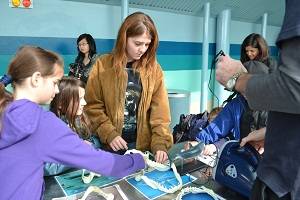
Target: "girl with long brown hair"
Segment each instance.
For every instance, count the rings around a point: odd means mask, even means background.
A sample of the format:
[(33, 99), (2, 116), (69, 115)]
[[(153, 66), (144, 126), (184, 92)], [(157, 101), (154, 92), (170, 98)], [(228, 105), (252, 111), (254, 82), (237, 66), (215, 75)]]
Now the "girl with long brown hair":
[(83, 109), (86, 104), (84, 97), (85, 93), (85, 86), (84, 82), (74, 78), (70, 77), (63, 77), (58, 86), (60, 92), (54, 97), (50, 104), (50, 109), (56, 116), (60, 118), (67, 123), (69, 127), (79, 135), (82, 139), (86, 140), (90, 140), (91, 135), (90, 128), (89, 129), (90, 124), (88, 119), (83, 111)]
[[(64, 121), (74, 132), (78, 134), (80, 138), (84, 140), (87, 143), (94, 146), (96, 149), (100, 148), (100, 144), (98, 138), (92, 135), (90, 131), (90, 124), (88, 119), (83, 111), (83, 107), (87, 104), (84, 98), (85, 92), (85, 85), (82, 81), (72, 77), (63, 77), (59, 83), (58, 87), (60, 92), (54, 97), (50, 104), (50, 110), (58, 117)], [(44, 170), (44, 176), (55, 175), (65, 172), (67, 170), (71, 169), (71, 167), (60, 164), (52, 163), (46, 163)]]
[(172, 136), (169, 129), (170, 117), (169, 105), (167, 91), (165, 87), (163, 72), (156, 58), (156, 52), (158, 45), (158, 36), (156, 28), (151, 18), (147, 15), (141, 12), (137, 12), (128, 16), (122, 24), (119, 30), (115, 46), (111, 54), (104, 55), (97, 59), (90, 74), (86, 89), (86, 98), (87, 104), (85, 108), (92, 125), (92, 131), (96, 132), (100, 138), (102, 144), (105, 144), (107, 149), (114, 152), (123, 153), (126, 149), (135, 148), (143, 151), (147, 150), (153, 153), (157, 162), (163, 162), (168, 158), (167, 152), (173, 143)]

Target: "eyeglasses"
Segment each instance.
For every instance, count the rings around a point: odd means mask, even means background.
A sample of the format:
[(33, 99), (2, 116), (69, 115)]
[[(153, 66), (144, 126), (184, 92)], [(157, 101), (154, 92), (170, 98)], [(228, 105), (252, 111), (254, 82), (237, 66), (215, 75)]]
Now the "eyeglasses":
[(78, 47), (83, 46), (85, 46), (89, 44), (87, 43), (80, 43), (79, 42)]

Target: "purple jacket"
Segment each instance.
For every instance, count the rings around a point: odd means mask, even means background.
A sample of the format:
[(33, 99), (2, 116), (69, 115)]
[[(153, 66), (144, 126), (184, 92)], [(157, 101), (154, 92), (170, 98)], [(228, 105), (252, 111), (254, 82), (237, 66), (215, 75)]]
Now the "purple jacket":
[(56, 163), (61, 163), (66, 165), (90, 170), (106, 176), (122, 177), (130, 174), (145, 167), (144, 161), (141, 155), (134, 154), (121, 156), (103, 151), (98, 151), (83, 141), (62, 121), (56, 117), (53, 113), (45, 111), (38, 105), (28, 100), (17, 100), (10, 104), (3, 115), (2, 122), (2, 129), (0, 133), (0, 199), (12, 199), (18, 200), (23, 199), (34, 200), (41, 199), (43, 195), (43, 168), (45, 162)]

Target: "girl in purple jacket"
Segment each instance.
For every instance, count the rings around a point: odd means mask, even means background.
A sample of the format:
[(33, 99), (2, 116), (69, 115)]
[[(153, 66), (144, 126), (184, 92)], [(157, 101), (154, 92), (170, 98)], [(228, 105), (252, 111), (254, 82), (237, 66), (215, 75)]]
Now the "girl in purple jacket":
[[(144, 161), (141, 155), (134, 154), (128, 155), (117, 155), (102, 151), (98, 151), (78, 137), (63, 121), (58, 118), (51, 112), (43, 110), (39, 104), (49, 104), (54, 97), (59, 91), (58, 84), (64, 73), (63, 68), (63, 61), (61, 57), (54, 53), (38, 47), (25, 46), (19, 50), (9, 66), (7, 75), (3, 76), (0, 81), (0, 113), (1, 117), (0, 146), (0, 199), (28, 199), (33, 200), (38, 199), (42, 199), (43, 193), (43, 167), (46, 162), (55, 163), (59, 163), (79, 168), (84, 168), (106, 176), (122, 177), (130, 174), (145, 167)], [(5, 86), (10, 83), (13, 85), (14, 93), (10, 94), (5, 91)]]

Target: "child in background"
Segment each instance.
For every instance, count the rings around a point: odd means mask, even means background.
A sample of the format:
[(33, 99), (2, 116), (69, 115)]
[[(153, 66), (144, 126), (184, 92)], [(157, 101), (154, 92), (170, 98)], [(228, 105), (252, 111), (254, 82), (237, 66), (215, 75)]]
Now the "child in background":
[[(117, 155), (99, 150), (96, 150), (81, 139), (61, 120), (51, 112), (43, 110), (39, 104), (48, 104), (59, 91), (58, 84), (63, 75), (63, 61), (61, 57), (54, 53), (38, 47), (25, 46), (18, 51), (15, 57), (11, 62), (8, 69), (8, 74), (1, 79), (0, 90), (1, 131), (0, 136), (0, 199), (8, 199), (13, 200), (26, 199), (35, 200), (42, 199), (44, 185), (43, 178), (43, 171), (44, 163), (48, 162), (53, 163), (60, 163), (79, 168), (84, 168), (97, 173), (107, 176), (123, 177), (132, 173), (145, 167), (145, 163), (142, 156), (137, 154), (123, 155)], [(13, 83), (14, 91), (13, 95), (6, 93), (4, 86), (10, 83)]]
[(59, 84), (59, 93), (55, 95), (54, 99), (50, 102), (50, 111), (56, 114), (56, 116), (60, 118), (67, 123), (70, 128), (79, 135), (79, 137), (86, 141), (87, 143), (92, 144), (96, 148), (100, 148), (99, 140), (97, 142), (90, 131), (90, 122), (87, 117), (83, 111), (83, 109), (86, 104), (86, 102), (84, 98), (85, 94), (85, 83), (77, 79), (70, 77), (63, 77)]
[[(87, 104), (84, 98), (85, 92), (85, 84), (81, 81), (77, 79), (70, 77), (63, 77), (58, 86), (60, 93), (56, 94), (50, 105), (50, 109), (55, 115), (61, 119), (75, 132), (79, 135), (79, 137), (86, 141), (87, 143), (92, 145), (96, 148), (100, 148), (100, 144), (99, 139), (92, 135), (90, 131), (89, 126), (90, 126), (89, 121), (86, 116), (83, 112), (83, 107)], [(44, 176), (52, 175), (56, 175), (70, 169), (70, 167), (59, 164), (53, 163), (46, 163), (44, 171)]]
[[(208, 117), (208, 123), (203, 127), (209, 126), (209, 122), (210, 124), (218, 115), (221, 111), (222, 111), (223, 107), (215, 107), (209, 112)], [(206, 144), (202, 153), (205, 155), (212, 155), (214, 152), (213, 148), (212, 150), (210, 149), (214, 147), (209, 147), (214, 144), (208, 144), (207, 146)], [(193, 146), (194, 146), (198, 144), (198, 142), (196, 141), (190, 141), (184, 146), (185, 150), (189, 149), (191, 144)]]
[(216, 107), (212, 109), (208, 115), (208, 121), (209, 123), (213, 121), (222, 110), (223, 107)]

